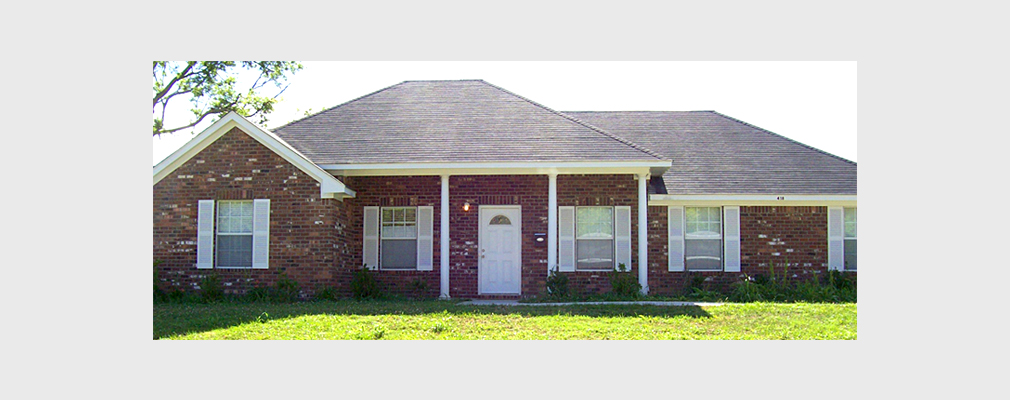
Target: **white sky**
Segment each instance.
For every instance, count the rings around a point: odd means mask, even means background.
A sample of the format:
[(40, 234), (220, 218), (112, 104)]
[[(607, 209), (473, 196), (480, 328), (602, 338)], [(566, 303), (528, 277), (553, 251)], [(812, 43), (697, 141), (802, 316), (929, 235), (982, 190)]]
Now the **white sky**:
[[(289, 85), (265, 126), (271, 128), (304, 117), (304, 110), (320, 111), (406, 80), (455, 79), (482, 79), (558, 111), (714, 110), (849, 160), (857, 161), (856, 121), (856, 62), (302, 62), (305, 68), (289, 78)], [(153, 139), (153, 164), (160, 162), (211, 123), (208, 118), (194, 131), (181, 131)], [(186, 124), (189, 102), (172, 100), (165, 125), (171, 127)]]

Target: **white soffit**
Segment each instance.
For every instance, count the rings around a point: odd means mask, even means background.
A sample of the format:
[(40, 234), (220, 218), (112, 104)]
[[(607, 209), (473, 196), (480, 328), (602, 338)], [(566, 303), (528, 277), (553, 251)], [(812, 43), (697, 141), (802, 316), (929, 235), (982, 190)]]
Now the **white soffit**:
[(689, 205), (696, 205), (700, 206), (711, 205), (777, 206), (856, 206), (857, 195), (812, 195), (790, 194), (754, 194), (750, 195), (742, 194), (716, 194), (692, 195), (651, 194), (648, 202), (650, 206)]

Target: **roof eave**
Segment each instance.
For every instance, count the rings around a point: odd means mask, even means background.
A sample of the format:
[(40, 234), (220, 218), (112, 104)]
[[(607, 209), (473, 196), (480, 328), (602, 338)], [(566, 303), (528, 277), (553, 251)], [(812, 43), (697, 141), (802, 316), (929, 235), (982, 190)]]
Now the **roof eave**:
[(527, 162), (463, 162), (387, 163), (361, 164), (320, 164), (319, 167), (334, 175), (341, 176), (400, 176), (423, 175), (526, 175), (609, 174), (662, 175), (671, 165), (671, 160), (643, 160), (641, 161), (551, 161)]
[(156, 184), (166, 177), (230, 130), (237, 127), (258, 142), (268, 148), (305, 173), (320, 183), (320, 198), (326, 198), (342, 199), (349, 197), (355, 197), (355, 192), (347, 187), (333, 176), (315, 164), (275, 134), (249, 121), (235, 112), (229, 112), (154, 167), (152, 183)]

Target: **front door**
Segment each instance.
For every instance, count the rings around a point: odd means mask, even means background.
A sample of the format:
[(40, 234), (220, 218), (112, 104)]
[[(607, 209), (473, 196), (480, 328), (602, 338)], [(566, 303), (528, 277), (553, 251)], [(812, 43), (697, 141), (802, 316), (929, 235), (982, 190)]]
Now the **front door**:
[(479, 294), (520, 294), (521, 270), (521, 206), (480, 206), (479, 211), (480, 222), (479, 235)]

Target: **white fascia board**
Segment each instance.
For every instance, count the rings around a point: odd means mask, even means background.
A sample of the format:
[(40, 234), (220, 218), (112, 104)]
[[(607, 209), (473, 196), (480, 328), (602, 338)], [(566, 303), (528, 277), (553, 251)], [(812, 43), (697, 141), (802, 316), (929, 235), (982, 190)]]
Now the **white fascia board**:
[(355, 192), (347, 187), (333, 176), (309, 160), (303, 155), (271, 132), (252, 123), (243, 117), (234, 112), (230, 112), (200, 133), (178, 150), (154, 167), (153, 179), (155, 184), (172, 173), (176, 169), (195, 156), (215, 141), (233, 128), (238, 127), (255, 140), (268, 148), (319, 182), (321, 198), (332, 198), (341, 199), (355, 196)]
[(397, 163), (375, 164), (320, 164), (319, 166), (331, 174), (346, 176), (403, 176), (426, 175), (515, 175), (586, 174), (648, 174), (651, 169), (665, 169), (670, 167), (670, 161), (656, 160), (650, 161), (601, 162), (533, 162), (451, 163)]
[(701, 206), (730, 205), (757, 206), (845, 206), (855, 207), (857, 195), (816, 195), (782, 194), (769, 195), (763, 194), (746, 195), (736, 194), (688, 195), (651, 194), (648, 202), (650, 206), (692, 205)]

